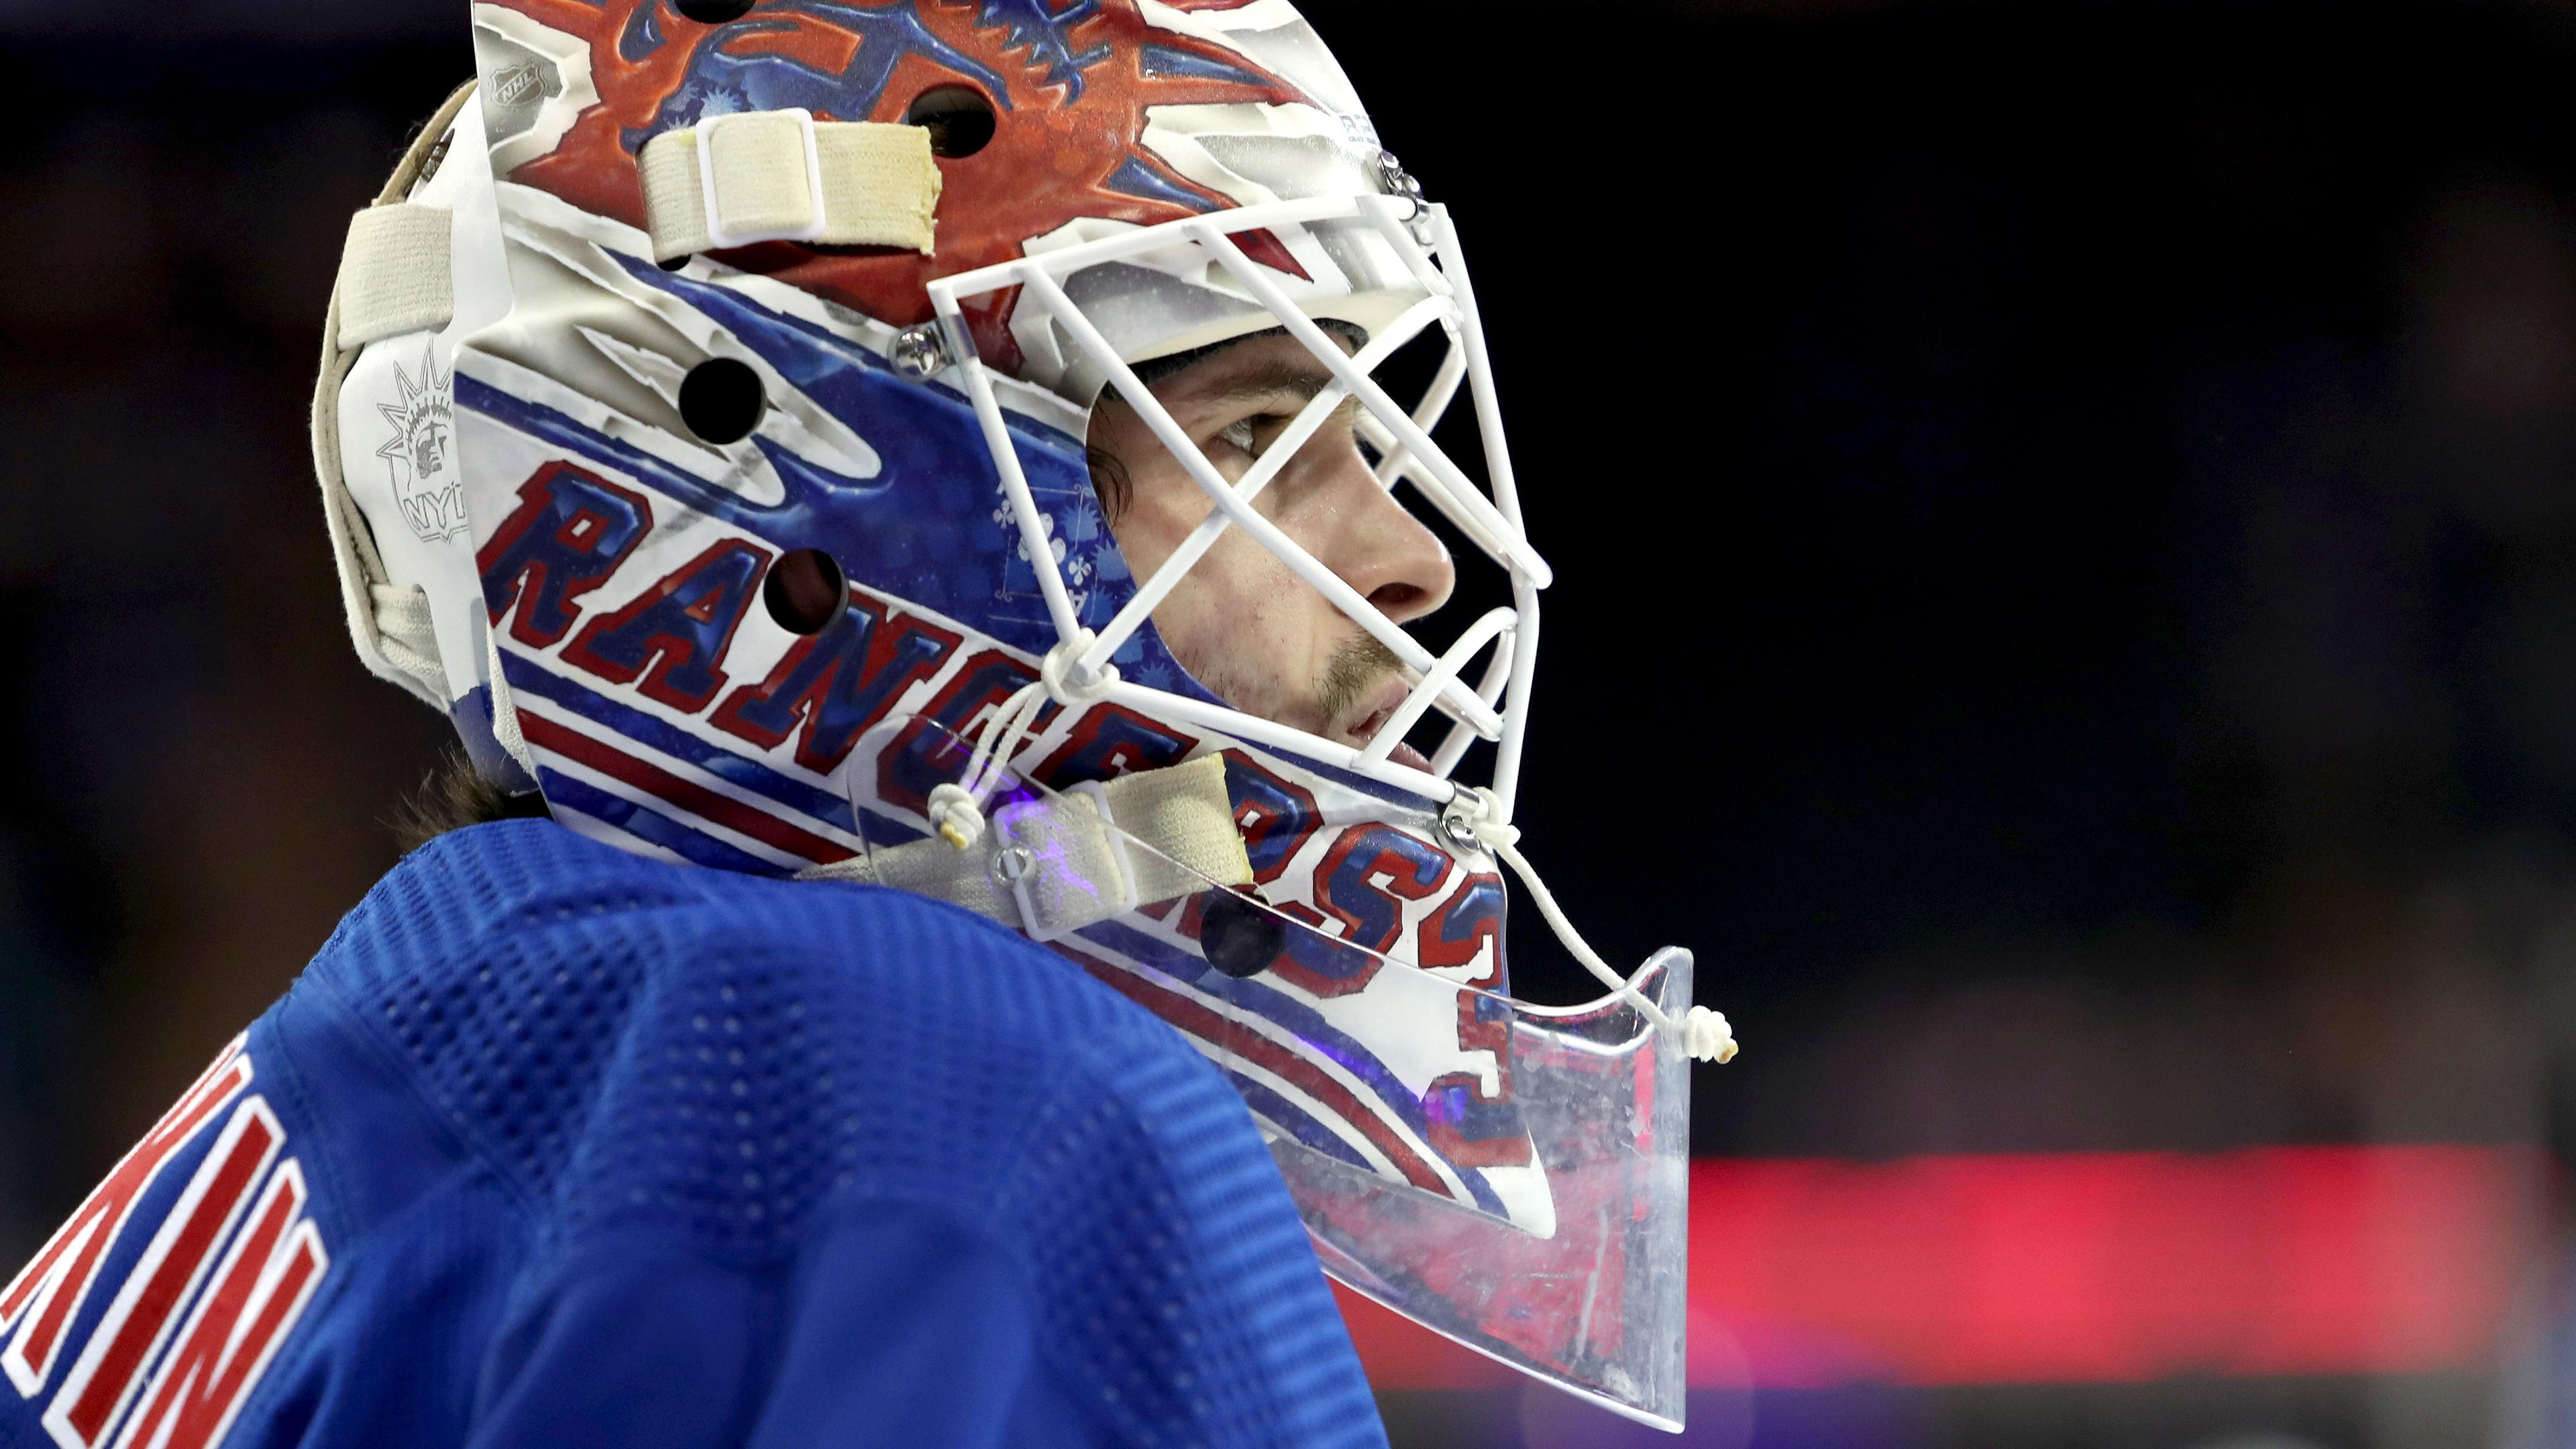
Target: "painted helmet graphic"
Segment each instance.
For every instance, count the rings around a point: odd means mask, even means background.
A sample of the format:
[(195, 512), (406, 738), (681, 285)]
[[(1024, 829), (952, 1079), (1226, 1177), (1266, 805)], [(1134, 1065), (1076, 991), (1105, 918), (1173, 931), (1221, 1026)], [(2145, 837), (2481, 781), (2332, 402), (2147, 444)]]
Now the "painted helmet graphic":
[[(1450, 216), (1393, 160), (1314, 30), (1283, 0), (489, 0), (471, 7), (478, 71), (351, 230), (315, 410), (316, 451), (355, 643), (369, 667), (451, 714), (479, 771), (602, 842), (708, 868), (913, 889), (1021, 929), (1176, 1026), (1241, 1089), (1334, 1276), (1468, 1345), (1635, 1416), (1677, 1427), (1681, 1412), (1688, 1062), (1732, 1054), (1723, 1018), (1690, 1005), (1690, 958), (1672, 950), (1623, 975), (1585, 947), (1519, 853), (1512, 825), (1548, 565), (1526, 532), (1476, 305)], [(1401, 689), (1361, 738), (1334, 738), (1235, 707), (1182, 664), (1155, 617), (1228, 531), (1257, 543), (1392, 661)], [(1347, 417), (1376, 483), (1500, 566), (1512, 596), (1434, 653), (1264, 511), (1262, 493), (1333, 416)], [(1221, 471), (1181, 429), (1148, 379), (1222, 344), (1259, 335), (1312, 354), (1315, 392), (1246, 466)], [(1113, 398), (1206, 496), (1207, 514), (1147, 576), (1132, 571), (1096, 483), (1090, 425)], [(1510, 995), (1504, 869), (1609, 995), (1581, 1008), (1534, 1007)], [(1454, 404), (1473, 412), (1480, 467), (1456, 460), (1431, 435)], [(1397, 356), (1436, 356), (1406, 389), (1382, 378)]]

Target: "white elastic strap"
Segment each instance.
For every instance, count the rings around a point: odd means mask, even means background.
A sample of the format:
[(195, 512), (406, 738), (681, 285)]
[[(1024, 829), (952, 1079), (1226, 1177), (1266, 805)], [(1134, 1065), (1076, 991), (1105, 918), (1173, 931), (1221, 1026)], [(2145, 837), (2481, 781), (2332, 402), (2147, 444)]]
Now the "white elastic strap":
[(1119, 859), (1133, 899), (1102, 899), (1087, 908), (1077, 893), (1049, 891), (1049, 920), (1028, 921), (1014, 889), (993, 879), (991, 852), (960, 850), (937, 838), (895, 846), (801, 873), (800, 879), (878, 884), (931, 896), (1011, 926), (1057, 936), (1135, 908), (1184, 897), (1213, 887), (1251, 885), (1253, 870), (1234, 819), (1222, 756), (1210, 755), (1179, 766), (1125, 775), (1102, 786), (1097, 804), (1089, 793), (1068, 794), (1017, 807), (998, 822), (1014, 840), (1037, 839), (1048, 843), (1031, 866), (1042, 873), (1059, 860)]
[(707, 119), (694, 127), (664, 133), (647, 142), (639, 159), (650, 232), (658, 261), (772, 240), (897, 247), (932, 253), (936, 207), (943, 185), (926, 128), (898, 124), (815, 122), (807, 111), (789, 110), (737, 114)]
[(448, 209), (404, 202), (371, 207), (354, 215), (345, 244), (339, 283), (338, 345), (347, 350), (406, 333), (444, 329), (454, 316), (450, 239), (453, 215)]
[[(1105, 792), (1120, 830), (1151, 849), (1151, 856), (1136, 861), (1148, 903), (1205, 888), (1210, 883), (1229, 887), (1253, 884), (1252, 868), (1233, 810), (1222, 756), (1212, 755), (1179, 766), (1130, 773), (1107, 783)], [(1169, 874), (1173, 865), (1185, 873), (1177, 878)], [(1185, 889), (1169, 890), (1167, 884), (1187, 884)]]
[(517, 717), (514, 698), (507, 679), (496, 632), (484, 630), (486, 668), (490, 694), (491, 726), (495, 740), (532, 782), (540, 777), (535, 757), (526, 742)]
[(436, 639), (430, 603), (425, 590), (372, 583), (370, 587), (378, 646), (386, 663), (444, 698), (447, 688)]

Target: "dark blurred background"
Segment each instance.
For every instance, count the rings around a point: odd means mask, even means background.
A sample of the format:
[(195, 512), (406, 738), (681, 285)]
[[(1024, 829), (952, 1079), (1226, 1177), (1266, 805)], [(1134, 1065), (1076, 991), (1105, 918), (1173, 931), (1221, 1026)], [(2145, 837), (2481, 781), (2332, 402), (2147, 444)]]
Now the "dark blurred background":
[[(2576, 9), (2556, 0), (2479, 3), (1740, 3), (1407, 5), (1309, 0), (1389, 139), (1469, 229), (1533, 523), (1558, 565), (1524, 824), (1551, 879), (1614, 958), (1684, 941), (1747, 1054), (1699, 1083), (1697, 1149), (1717, 1174), (1785, 1163), (1879, 1165), (1860, 1197), (1901, 1212), (1906, 1163), (2241, 1165), (2255, 1148), (2352, 1149), (2369, 1173), (2459, 1147), (2471, 1199), (2369, 1239), (2410, 1260), (2464, 1232), (2463, 1327), (2428, 1351), (2212, 1358), (2091, 1380), (2061, 1367), (1926, 1373), (1900, 1352), (1840, 1374), (1695, 1367), (1693, 1443), (2269, 1448), (2576, 1443), (2559, 1386), (2556, 1154), (2576, 1136), (2576, 165)], [(17, 1263), (213, 1051), (272, 998), (397, 853), (387, 820), (446, 729), (349, 657), (308, 463), (303, 414), (342, 228), (470, 61), (461, 9), (436, 0), (45, 7), (0, 3), (0, 80), (17, 120), (0, 162), (0, 218), (20, 257), (0, 303), (0, 959), (0, 1265)], [(1400, 1444), (1625, 1444), (1615, 1427), (1522, 1392), (1423, 1381), (1387, 1397)], [(2069, 1207), (2050, 1226), (2116, 1257), (2140, 1230)], [(1704, 1287), (1717, 1341), (1752, 1344), (1720, 1284)]]

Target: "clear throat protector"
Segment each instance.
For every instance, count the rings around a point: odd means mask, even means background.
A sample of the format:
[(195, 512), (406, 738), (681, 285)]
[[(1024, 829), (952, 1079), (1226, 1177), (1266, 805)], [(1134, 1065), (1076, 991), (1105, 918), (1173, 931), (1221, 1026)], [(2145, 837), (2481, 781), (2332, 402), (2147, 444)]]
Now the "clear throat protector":
[[(1494, 860), (1468, 851), (1426, 869), (1461, 904), (1418, 914), (1418, 929), (1369, 936), (1310, 904), (1331, 882), (1300, 888), (1285, 871), (1258, 882), (1263, 842), (1238, 830), (1289, 762), (1245, 748), (1063, 791), (1036, 784), (933, 721), (897, 718), (881, 728), (911, 738), (911, 756), (980, 798), (984, 827), (963, 849), (934, 834), (806, 874), (928, 893), (1018, 928), (1175, 1027), (1246, 1099), (1327, 1272), (1349, 1287), (1463, 1345), (1628, 1417), (1677, 1432), (1684, 1414), (1690, 1064), (1681, 1018), (1691, 1003), (1692, 959), (1677, 948), (1659, 953), (1602, 1000), (1574, 1007), (1537, 1006), (1511, 996)], [(1360, 838), (1379, 881), (1431, 861), (1437, 817), (1330, 795), (1318, 802), (1318, 833)], [(1470, 948), (1424, 956), (1417, 943), (1455, 939)]]

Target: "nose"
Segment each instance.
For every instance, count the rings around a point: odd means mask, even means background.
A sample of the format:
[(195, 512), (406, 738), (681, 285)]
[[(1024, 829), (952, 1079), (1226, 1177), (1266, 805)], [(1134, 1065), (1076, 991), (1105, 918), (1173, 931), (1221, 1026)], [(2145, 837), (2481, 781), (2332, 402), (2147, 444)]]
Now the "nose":
[(1434, 612), (1449, 600), (1456, 583), (1454, 564), (1444, 544), (1380, 485), (1355, 445), (1344, 440), (1317, 461), (1326, 474), (1315, 491), (1320, 536), (1300, 540), (1327, 567), (1393, 621), (1402, 625)]

